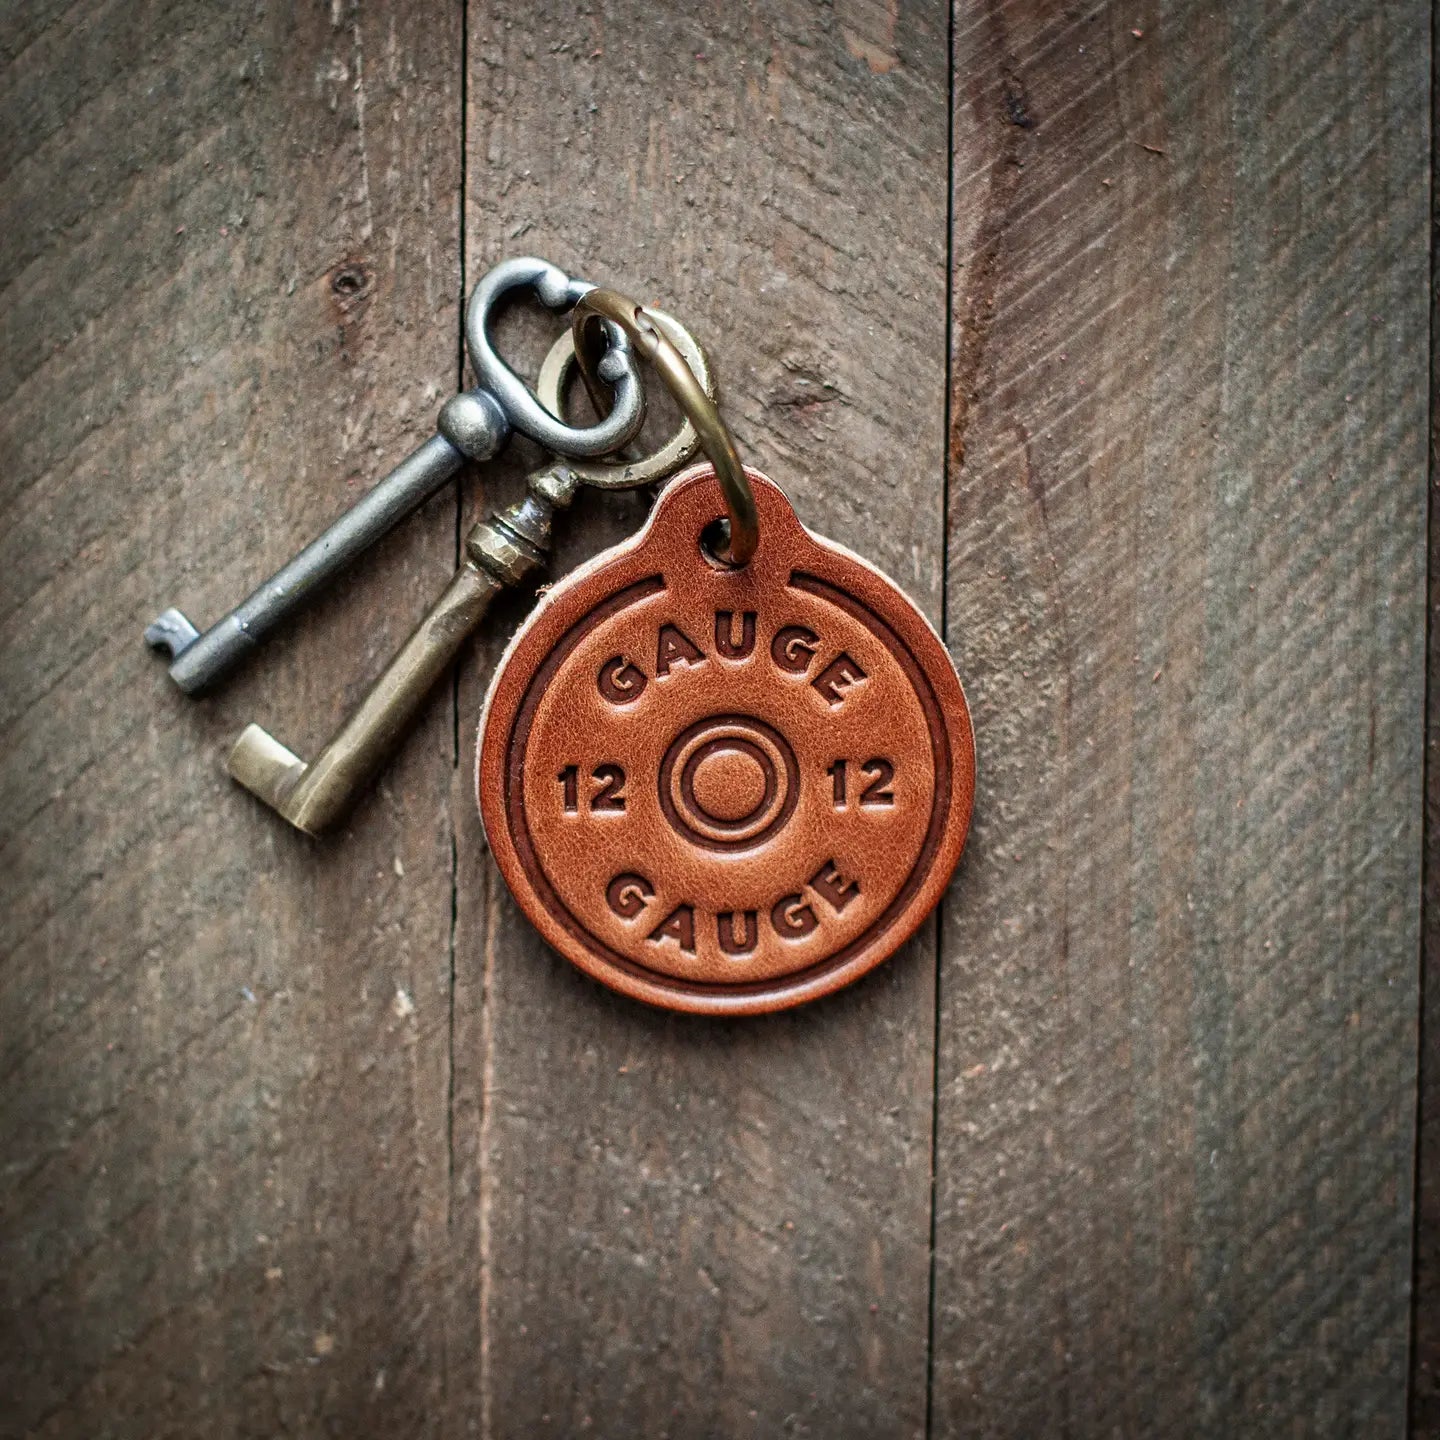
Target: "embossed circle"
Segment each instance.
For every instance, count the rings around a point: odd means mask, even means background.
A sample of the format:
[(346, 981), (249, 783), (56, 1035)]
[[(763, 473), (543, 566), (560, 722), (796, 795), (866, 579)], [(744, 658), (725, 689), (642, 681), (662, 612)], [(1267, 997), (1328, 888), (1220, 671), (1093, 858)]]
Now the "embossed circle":
[(761, 518), (761, 542), (753, 561), (739, 570), (713, 566), (701, 550), (699, 535), (725, 508), (712, 471), (702, 465), (664, 491), (645, 531), (549, 590), (502, 660), (482, 715), (477, 780), (480, 808), (495, 859), (526, 914), (550, 944), (595, 978), (646, 1002), (701, 1013), (751, 1013), (794, 1005), (845, 985), (885, 959), (915, 930), (943, 891), (963, 846), (973, 801), (974, 756), (968, 709), (948, 654), (923, 615), (875, 568), (804, 530), (777, 486), (750, 471)]
[(774, 774), (773, 767), (766, 764), (763, 756), (741, 741), (730, 742), (722, 739), (707, 745), (705, 754), (697, 756), (684, 767), (690, 774), (689, 792), (696, 807), (710, 820), (737, 824), (747, 821), (764, 807), (769, 797)]
[[(658, 795), (662, 812), (677, 832), (695, 845), (732, 851), (760, 845), (774, 835), (795, 812), (799, 789), (799, 770), (792, 747), (776, 729), (751, 717), (727, 714), (709, 717), (691, 726), (674, 740), (665, 753), (659, 769)], [(756, 804), (733, 815), (706, 806), (703, 794), (697, 794), (696, 781), (703, 767), (729, 754), (749, 760), (762, 783)]]

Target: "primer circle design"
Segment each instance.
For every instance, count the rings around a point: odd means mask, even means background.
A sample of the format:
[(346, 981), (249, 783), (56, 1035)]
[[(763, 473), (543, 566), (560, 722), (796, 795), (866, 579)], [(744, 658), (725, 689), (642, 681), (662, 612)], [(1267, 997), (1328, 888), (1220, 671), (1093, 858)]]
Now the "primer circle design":
[(697, 845), (724, 850), (739, 850), (762, 844), (783, 827), (795, 810), (799, 795), (799, 769), (793, 749), (778, 730), (750, 716), (722, 715), (709, 717), (687, 728), (669, 746), (659, 768), (658, 792), (661, 811), (680, 836)]

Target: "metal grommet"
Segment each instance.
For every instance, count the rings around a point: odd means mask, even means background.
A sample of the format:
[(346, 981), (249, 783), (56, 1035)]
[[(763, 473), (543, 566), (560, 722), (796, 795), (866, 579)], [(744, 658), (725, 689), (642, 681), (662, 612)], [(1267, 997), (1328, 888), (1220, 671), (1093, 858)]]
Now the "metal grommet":
[[(566, 459), (566, 468), (584, 483), (602, 489), (629, 489), (665, 479), (680, 469), (700, 449), (700, 435), (687, 417), (676, 432), (656, 451), (635, 461), (617, 460), (613, 461)], [(577, 361), (573, 328), (558, 336), (540, 367), (536, 388), (539, 400), (558, 419), (563, 419), (564, 388), (571, 368)], [(658, 309), (648, 309), (646, 315), (680, 353), (711, 403), (716, 398), (716, 384), (704, 351), (694, 336), (672, 316)]]
[(652, 364), (697, 433), (701, 445), (714, 468), (726, 500), (730, 524), (729, 554), (720, 558), (741, 567), (753, 557), (758, 541), (758, 518), (752, 491), (731, 437), (711, 396), (680, 352), (646, 310), (628, 298), (611, 290), (597, 289), (587, 292), (576, 305), (571, 319), (576, 351), (589, 385), (594, 382), (589, 370), (595, 353), (591, 332), (605, 320), (615, 323), (630, 337), (640, 355)]

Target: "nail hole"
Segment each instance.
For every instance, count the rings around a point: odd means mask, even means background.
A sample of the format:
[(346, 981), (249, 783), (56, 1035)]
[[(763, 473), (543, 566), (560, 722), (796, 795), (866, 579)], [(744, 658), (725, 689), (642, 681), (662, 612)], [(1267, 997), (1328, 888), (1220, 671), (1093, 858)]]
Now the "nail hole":
[(330, 282), (332, 293), (343, 301), (352, 300), (364, 294), (368, 289), (370, 277), (362, 265), (347, 263), (340, 266), (333, 274)]

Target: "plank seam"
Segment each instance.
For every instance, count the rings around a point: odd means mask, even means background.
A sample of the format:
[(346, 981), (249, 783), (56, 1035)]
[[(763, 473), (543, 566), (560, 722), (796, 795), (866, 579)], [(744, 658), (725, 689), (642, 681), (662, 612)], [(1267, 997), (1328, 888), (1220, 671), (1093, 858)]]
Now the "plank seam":
[[(952, 367), (954, 342), (955, 142), (955, 5), (947, 6), (946, 135), (946, 205), (944, 301), (944, 393), (942, 405), (942, 477), (940, 501), (941, 555), (940, 596), (940, 635), (948, 638), (949, 610), (949, 529), (952, 452), (951, 442)], [(928, 1279), (925, 1370), (924, 1433), (927, 1440), (933, 1435), (933, 1415), (937, 1288), (938, 1152), (940, 1097), (941, 989), (943, 977), (945, 902), (943, 894), (935, 911), (932, 1037), (932, 1089), (929, 1190)]]
[[(452, 751), (450, 850), (450, 910), (447, 951), (446, 1121), (446, 1236), (453, 1254), (455, 1173), (456, 1056), (455, 1052), (459, 850), (458, 843), (459, 818), (454, 809), (455, 779), (460, 767), (460, 690), (461, 666), (456, 664), (451, 673)], [(465, 318), (467, 267), (466, 233), (468, 154), (468, 0), (460, 0), (459, 164), (457, 216), (458, 265), (456, 391), (464, 391), (466, 357)], [(454, 566), (458, 570), (462, 555), (464, 506), (461, 478), (457, 477), (454, 493)], [(449, 1346), (444, 1349), (442, 1384), (446, 1414), (450, 1409)]]

